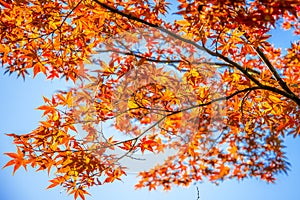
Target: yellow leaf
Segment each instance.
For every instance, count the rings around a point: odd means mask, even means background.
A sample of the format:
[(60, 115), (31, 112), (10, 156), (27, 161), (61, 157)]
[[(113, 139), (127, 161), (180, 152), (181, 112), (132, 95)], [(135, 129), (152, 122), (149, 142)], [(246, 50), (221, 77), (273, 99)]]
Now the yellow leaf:
[(55, 112), (57, 111), (53, 112), (52, 120), (55, 121), (57, 121), (59, 118), (59, 116), (57, 112)]
[(128, 107), (131, 109), (140, 107), (134, 102), (136, 101), (130, 100), (128, 102)]
[(269, 95), (269, 99), (275, 103), (278, 103), (282, 101), (277, 97), (272, 95)]
[(186, 20), (178, 20), (177, 19), (176, 24), (183, 26), (190, 26), (190, 23)]

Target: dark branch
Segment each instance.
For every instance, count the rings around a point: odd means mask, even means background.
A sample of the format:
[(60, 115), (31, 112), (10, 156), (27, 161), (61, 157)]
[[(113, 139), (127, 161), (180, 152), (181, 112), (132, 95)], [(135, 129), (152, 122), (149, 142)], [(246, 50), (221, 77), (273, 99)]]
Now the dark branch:
[(261, 48), (257, 47), (255, 49), (258, 54), (263, 61), (273, 74), (281, 87), (287, 92), (291, 94), (294, 94), (288, 87), (277, 72), (275, 68), (273, 66), (269, 60), (265, 55), (260, 49)]
[(187, 43), (192, 45), (200, 50), (204, 51), (211, 55), (212, 56), (217, 57), (221, 59), (227, 63), (233, 66), (243, 73), (243, 74), (257, 85), (258, 85), (260, 89), (263, 89), (271, 91), (282, 95), (292, 100), (298, 105), (300, 106), (300, 99), (293, 93), (289, 93), (285, 91), (283, 91), (277, 88), (264, 85), (258, 80), (251, 75), (244, 67), (235, 62), (231, 60), (227, 57), (217, 52), (214, 52), (210, 50), (203, 46), (202, 46), (191, 40), (183, 38), (181, 36), (174, 33), (164, 28), (159, 26), (160, 25), (153, 24), (144, 20), (129, 14), (123, 13), (123, 12), (119, 10), (109, 6), (97, 0), (92, 0), (96, 3), (104, 8), (105, 8), (114, 13), (116, 13), (127, 18), (144, 24), (157, 29), (179, 40)]
[[(124, 51), (120, 51), (112, 49), (107, 49), (109, 50), (97, 50), (94, 52), (101, 53), (111, 52), (116, 53), (126, 55), (134, 56), (138, 58), (144, 59), (147, 61), (158, 63), (184, 63), (188, 62), (191, 64), (205, 64), (209, 65), (222, 66), (232, 67), (231, 65), (227, 63), (217, 62), (208, 62), (210, 61), (196, 62), (198, 61), (191, 62), (184, 60), (180, 59), (174, 60), (170, 59), (166, 59), (162, 60), (163, 59), (158, 59), (146, 57), (140, 54), (137, 54), (131, 51), (126, 52)], [(249, 71), (260, 74), (258, 73), (260, 72), (253, 70), (250, 69), (250, 70), (247, 71)]]

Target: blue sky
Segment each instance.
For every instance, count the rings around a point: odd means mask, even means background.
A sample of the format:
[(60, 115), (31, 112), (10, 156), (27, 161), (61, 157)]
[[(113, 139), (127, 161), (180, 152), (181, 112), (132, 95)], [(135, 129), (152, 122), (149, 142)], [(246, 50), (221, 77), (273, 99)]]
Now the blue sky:
[[(11, 76), (3, 75), (4, 70), (0, 68), (0, 89), (1, 93), (0, 104), (0, 138), (1, 142), (0, 151), (0, 165), (2, 166), (8, 161), (8, 157), (3, 155), (4, 152), (10, 152), (15, 151), (11, 139), (4, 135), (4, 133), (27, 133), (36, 127), (40, 118), (41, 112), (34, 109), (42, 104), (42, 95), (49, 96), (58, 89), (65, 88), (68, 86), (62, 81), (45, 81), (43, 76), (41, 75), (34, 79), (28, 78), (25, 82), (21, 79), (17, 79), (14, 75)], [(242, 182), (232, 181), (226, 181), (218, 186), (208, 183), (198, 184), (201, 200), (212, 200), (225, 199), (236, 200), (242, 198), (245, 200), (263, 200), (267, 199), (278, 200), (286, 199), (293, 200), (299, 199), (300, 195), (299, 187), (300, 169), (300, 160), (299, 156), (300, 146), (300, 138), (295, 139), (288, 137), (286, 142), (287, 150), (287, 155), (292, 166), (288, 176), (279, 174), (277, 184), (269, 184), (255, 179), (247, 180)], [(67, 196), (61, 188), (56, 188), (48, 190), (44, 189), (48, 186), (48, 174), (41, 172), (36, 173), (32, 168), (27, 173), (22, 168), (12, 177), (12, 168), (7, 168), (0, 171), (0, 200), (28, 200), (73, 199), (73, 196)], [(165, 199), (197, 199), (196, 187), (193, 185), (188, 188), (175, 188), (169, 192), (140, 190), (134, 191), (133, 186), (137, 180), (135, 174), (129, 174), (122, 182), (118, 182), (99, 187), (95, 187), (90, 190), (91, 196), (86, 199), (134, 199)], [(280, 39), (286, 38), (276, 33), (275, 37), (275, 41), (280, 42), (285, 42)]]
[[(41, 75), (34, 79), (28, 78), (25, 82), (21, 79), (18, 79), (14, 76), (3, 75), (4, 70), (0, 68), (0, 90), (1, 94), (0, 103), (0, 166), (2, 167), (10, 159), (2, 153), (15, 151), (14, 147), (11, 139), (4, 135), (4, 133), (27, 133), (37, 127), (41, 115), (40, 111), (34, 109), (42, 104), (42, 96), (51, 96), (55, 90), (63, 89), (67, 87), (64, 81), (45, 81), (43, 76)], [(208, 183), (198, 184), (201, 200), (237, 200), (242, 198), (244, 200), (280, 200), (284, 199), (295, 200), (299, 200), (300, 194), (299, 186), (300, 180), (300, 138), (295, 138), (288, 137), (286, 141), (287, 151), (287, 156), (292, 166), (288, 176), (284, 175), (279, 175), (276, 184), (268, 184), (259, 180), (254, 179), (246, 180), (242, 182), (232, 181), (226, 181), (218, 186)], [(7, 168), (0, 171), (0, 200), (48, 200), (52, 199), (63, 200), (73, 199), (72, 195), (68, 197), (61, 187), (48, 190), (44, 189), (49, 185), (47, 173), (40, 172), (36, 173), (34, 170), (29, 168), (28, 172), (22, 169), (18, 170), (14, 176), (12, 176), (12, 168)], [(106, 199), (114, 199), (133, 200), (137, 199), (150, 200), (169, 199), (175, 200), (180, 199), (197, 200), (197, 193), (195, 185), (192, 185), (188, 188), (174, 188), (170, 192), (139, 190), (135, 191), (133, 186), (137, 181), (135, 174), (129, 174), (123, 181), (92, 188), (89, 192), (93, 195), (86, 200), (95, 199), (95, 200)], [(295, 39), (280, 31), (281, 32), (274, 32), (273, 40), (277, 46), (283, 46), (288, 45), (291, 40)]]
[[(7, 157), (2, 154), (6, 152), (14, 151), (14, 147), (11, 143), (11, 139), (5, 136), (4, 133), (16, 132), (17, 133), (29, 132), (37, 126), (41, 112), (33, 109), (42, 104), (42, 95), (49, 96), (58, 88), (67, 87), (63, 82), (53, 81), (45, 81), (41, 75), (34, 79), (29, 78), (24, 83), (22, 79), (16, 79), (15, 76), (3, 76), (3, 68), (0, 71), (0, 89), (2, 96), (0, 100), (0, 138), (1, 142), (0, 151), (0, 165), (2, 166), (8, 161)], [(277, 200), (287, 199), (291, 200), (295, 200), (299, 199), (300, 193), (299, 189), (300, 167), (299, 150), (300, 152), (300, 138), (294, 139), (290, 137), (287, 140), (287, 155), (292, 165), (288, 176), (279, 174), (277, 184), (269, 184), (255, 179), (247, 180), (239, 183), (236, 181), (226, 181), (218, 186), (208, 183), (198, 184), (201, 200), (219, 200), (224, 199), (237, 200), (243, 198), (243, 200), (264, 200), (268, 199)], [(52, 199), (63, 200), (73, 199), (73, 196), (67, 196), (61, 188), (56, 188), (48, 190), (44, 189), (48, 186), (48, 174), (41, 172), (36, 173), (32, 168), (27, 173), (24, 169), (19, 170), (12, 177), (12, 168), (7, 168), (0, 171), (0, 200), (48, 200)], [(106, 199), (122, 199), (126, 200), (145, 199), (157, 200), (162, 199), (166, 200), (170, 199), (174, 200), (181, 199), (196, 200), (197, 194), (195, 184), (187, 188), (175, 188), (169, 192), (140, 190), (134, 191), (133, 186), (137, 180), (134, 174), (129, 174), (122, 182), (118, 182), (99, 187), (95, 187), (90, 190), (92, 196), (86, 198), (95, 200)]]

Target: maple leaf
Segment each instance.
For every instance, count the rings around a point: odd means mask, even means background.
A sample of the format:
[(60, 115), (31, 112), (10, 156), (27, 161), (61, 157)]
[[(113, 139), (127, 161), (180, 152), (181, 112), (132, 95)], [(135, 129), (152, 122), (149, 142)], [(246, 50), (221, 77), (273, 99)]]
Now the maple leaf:
[(24, 157), (24, 152), (22, 151), (18, 148), (17, 151), (17, 153), (6, 153), (4, 154), (8, 156), (13, 159), (9, 161), (8, 161), (4, 167), (2, 168), (5, 168), (9, 166), (14, 165), (13, 176), (17, 170), (22, 166), (23, 166), (25, 170), (27, 170), (27, 166), (28, 162)]
[(79, 197), (83, 200), (85, 200), (85, 196), (83, 195), (91, 195), (82, 187), (81, 187), (71, 190), (69, 194), (74, 194), (74, 199), (77, 199)]
[[(36, 129), (26, 134), (9, 134), (17, 148), (16, 152), (5, 153), (11, 160), (3, 167), (14, 166), (13, 174), (22, 166), (26, 169), (27, 165), (56, 174), (48, 188), (63, 187), (76, 198), (84, 199), (88, 188), (121, 180), (125, 166), (120, 166), (122, 158), (141, 152), (150, 151), (156, 154), (172, 148), (178, 152), (160, 165), (139, 174), (141, 179), (136, 188), (147, 187), (154, 190), (161, 186), (166, 190), (171, 189), (172, 184), (186, 187), (194, 181), (202, 181), (205, 177), (216, 184), (228, 178), (243, 179), (247, 177), (256, 177), (269, 182), (274, 182), (276, 174), (288, 171), (288, 166), (284, 152), (283, 138), (290, 134), (297, 138), (300, 134), (299, 122), (300, 90), (300, 43), (295, 40), (285, 52), (276, 47), (271, 38), (274, 29), (283, 28), (292, 30), (299, 35), (299, 0), (279, 1), (236, 1), (208, 0), (204, 2), (192, 1), (178, 1), (177, 10), (172, 11), (176, 16), (176, 20), (169, 14), (169, 3), (162, 1), (124, 1), (118, 0), (110, 2), (94, 0), (90, 1), (18, 1), (0, 0), (1, 38), (0, 57), (5, 73), (14, 74), (24, 79), (31, 76), (53, 81), (59, 78), (73, 81), (75, 86), (64, 91), (56, 91), (51, 98), (43, 97), (45, 103), (37, 108), (43, 112), (43, 119)], [(118, 157), (109, 151), (120, 148), (125, 155)], [(113, 131), (102, 125), (110, 122)], [(113, 140), (121, 135), (127, 139)]]

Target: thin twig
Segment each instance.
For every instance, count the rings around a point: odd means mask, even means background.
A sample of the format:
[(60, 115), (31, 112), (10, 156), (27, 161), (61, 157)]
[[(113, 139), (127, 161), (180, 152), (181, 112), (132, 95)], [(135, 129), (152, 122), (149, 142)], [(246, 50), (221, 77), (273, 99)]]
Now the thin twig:
[(197, 199), (195, 200), (200, 200), (200, 193), (199, 188), (200, 187), (196, 186), (197, 194)]

